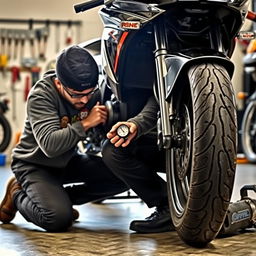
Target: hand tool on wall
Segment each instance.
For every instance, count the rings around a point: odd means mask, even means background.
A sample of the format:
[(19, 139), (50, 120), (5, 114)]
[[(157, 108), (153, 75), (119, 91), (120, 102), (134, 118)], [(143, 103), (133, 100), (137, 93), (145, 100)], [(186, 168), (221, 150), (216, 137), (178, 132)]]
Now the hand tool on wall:
[(13, 54), (13, 58), (16, 59), (17, 59), (18, 52), (19, 38), (20, 40), (19, 35), (20, 34), (16, 31), (14, 35), (14, 43)]
[(21, 61), (21, 65), (23, 68), (30, 69), (33, 67), (37, 66), (37, 59), (33, 58), (29, 58), (29, 57), (27, 58), (23, 58)]
[(20, 79), (20, 68), (16, 66), (14, 66), (10, 68), (12, 75), (11, 79), (11, 83), (12, 99), (12, 116), (14, 122), (16, 119), (16, 90), (15, 86), (16, 82)]
[(3, 77), (6, 77), (6, 70), (8, 62), (8, 56), (6, 54), (2, 54), (1, 56), (0, 54), (0, 70), (2, 71)]
[(26, 36), (25, 33), (22, 33), (20, 36), (20, 59), (21, 61), (24, 57), (24, 53), (25, 43)]
[(31, 57), (34, 58), (35, 58), (35, 41), (34, 43), (35, 37), (35, 31), (33, 29), (33, 20), (31, 20), (33, 19), (29, 20), (29, 31), (28, 35), (30, 44)]
[(80, 39), (81, 33), (81, 24), (78, 24), (76, 27), (76, 42), (81, 42), (81, 37)]
[(6, 69), (8, 61), (8, 57), (6, 53), (6, 46), (7, 30), (5, 29), (1, 29), (1, 44), (0, 61), (0, 69), (2, 72), (4, 78), (6, 75)]
[(7, 34), (7, 55), (9, 60), (10, 60), (12, 56), (11, 57), (12, 51), (12, 47), (13, 31), (11, 30), (6, 30), (8, 31)]
[(41, 69), (42, 68), (38, 67), (34, 66), (36, 67), (31, 67), (31, 85), (33, 86), (39, 79), (39, 77)]
[(55, 38), (56, 48), (56, 52), (57, 54), (60, 50), (60, 22), (57, 21), (56, 23), (55, 30)]
[(30, 46), (31, 58), (35, 58), (35, 46), (34, 39), (35, 39), (34, 35), (34, 31), (32, 30), (30, 31), (29, 32), (29, 38)]
[(42, 60), (46, 60), (46, 52), (47, 42), (49, 34), (49, 21), (46, 21), (46, 27), (41, 30), (42, 40), (42, 42), (39, 53), (39, 58)]
[(1, 41), (0, 54), (2, 55), (6, 54), (6, 48), (5, 50), (6, 45), (5, 45), (7, 34), (7, 30), (5, 29), (1, 29), (0, 32), (1, 32), (0, 35), (0, 43)]
[(24, 100), (26, 103), (28, 95), (31, 88), (31, 84), (30, 77), (28, 74), (25, 78), (25, 82), (24, 93)]
[(37, 43), (38, 51), (40, 57), (41, 48), (41, 44), (42, 36), (41, 29), (36, 29), (35, 32), (35, 36)]
[(2, 47), (3, 49), (2, 44), (2, 29), (0, 29), (0, 54), (1, 56), (3, 50)]
[(72, 21), (68, 21), (67, 29), (66, 32), (65, 43), (67, 46), (71, 44), (72, 44), (73, 40), (73, 34), (72, 25)]

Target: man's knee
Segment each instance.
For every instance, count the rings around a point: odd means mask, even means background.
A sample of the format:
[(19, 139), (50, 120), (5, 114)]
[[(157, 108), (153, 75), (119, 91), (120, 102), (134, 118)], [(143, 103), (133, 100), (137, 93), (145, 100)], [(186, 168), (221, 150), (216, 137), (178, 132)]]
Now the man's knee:
[(107, 164), (110, 160), (111, 161), (113, 155), (113, 151), (114, 147), (112, 143), (111, 144), (109, 140), (106, 140), (103, 145), (102, 150), (102, 157), (103, 161)]
[(62, 232), (67, 230), (72, 224), (73, 220), (72, 209), (67, 207), (68, 208), (61, 207), (59, 208), (53, 209), (46, 212), (41, 216), (41, 222), (40, 226), (49, 232)]

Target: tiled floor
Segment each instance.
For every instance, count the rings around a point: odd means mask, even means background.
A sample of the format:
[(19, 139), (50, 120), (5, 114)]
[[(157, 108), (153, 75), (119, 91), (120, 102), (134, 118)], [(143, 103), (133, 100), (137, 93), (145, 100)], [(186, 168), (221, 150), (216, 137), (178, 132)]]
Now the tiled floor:
[[(25, 221), (21, 215), (17, 215), (12, 224), (0, 225), (0, 256), (44, 256), (49, 255), (54, 256), (58, 255), (63, 256), (93, 256), (97, 255), (136, 256), (198, 255), (236, 255), (251, 256), (256, 255), (256, 230), (253, 229), (235, 236), (221, 239), (216, 239), (205, 248), (201, 249), (195, 249), (184, 244), (179, 238), (175, 232), (170, 232), (158, 234), (150, 234), (144, 235), (131, 233), (128, 228), (131, 220), (137, 218), (144, 218), (151, 212), (139, 199), (128, 199), (121, 201), (116, 199), (104, 201), (102, 204), (89, 204), (78, 207), (81, 216), (68, 233), (47, 233), (32, 224)], [(256, 184), (256, 165), (238, 165), (237, 173), (232, 201), (236, 201), (240, 198), (239, 193), (241, 187), (245, 184)], [(0, 168), (0, 198), (2, 198), (6, 182), (11, 173), (8, 167)], [(252, 197), (256, 198), (256, 194), (252, 194)]]

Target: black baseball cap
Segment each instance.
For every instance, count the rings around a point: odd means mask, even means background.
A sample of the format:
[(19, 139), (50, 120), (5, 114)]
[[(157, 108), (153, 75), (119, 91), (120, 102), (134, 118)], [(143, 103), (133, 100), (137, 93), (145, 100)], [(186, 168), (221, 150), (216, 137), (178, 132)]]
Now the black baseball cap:
[(57, 77), (63, 85), (69, 88), (73, 89), (77, 91), (82, 91), (96, 86), (98, 82), (98, 78), (99, 74), (98, 67), (96, 62), (90, 53), (85, 49), (77, 45), (73, 45), (63, 50), (57, 58), (56, 65), (56, 71)]

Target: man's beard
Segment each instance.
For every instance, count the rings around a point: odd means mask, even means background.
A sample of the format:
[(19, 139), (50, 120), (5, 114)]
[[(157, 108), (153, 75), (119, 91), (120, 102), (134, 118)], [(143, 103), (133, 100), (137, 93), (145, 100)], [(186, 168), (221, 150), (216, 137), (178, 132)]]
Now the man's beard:
[(85, 103), (79, 102), (81, 103), (75, 103), (73, 104), (75, 108), (79, 110), (85, 107)]

